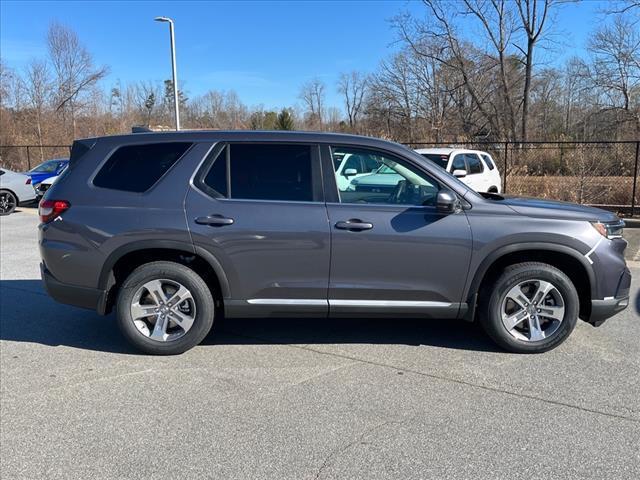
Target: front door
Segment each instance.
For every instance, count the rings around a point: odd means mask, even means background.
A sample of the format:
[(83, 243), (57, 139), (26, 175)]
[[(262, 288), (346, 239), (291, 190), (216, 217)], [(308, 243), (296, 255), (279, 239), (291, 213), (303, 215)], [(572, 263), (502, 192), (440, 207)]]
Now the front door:
[[(353, 180), (346, 189), (338, 189), (339, 201), (327, 204), (332, 241), (329, 299), (330, 314), (334, 316), (384, 314), (405, 314), (443, 318), (455, 317), (458, 313), (469, 264), (471, 251), (471, 232), (465, 213), (440, 214), (436, 208), (436, 195), (442, 185), (411, 163), (386, 152), (357, 148), (333, 146), (330, 156), (344, 155), (349, 153), (368, 156), (380, 165), (376, 172)], [(337, 182), (326, 187), (336, 189)]]
[(225, 311), (228, 316), (262, 316), (300, 313), (326, 315), (330, 249), (330, 234), (322, 191), (318, 146), (305, 144), (251, 143), (230, 143), (216, 146), (192, 182), (186, 200), (187, 220), (196, 248), (204, 249), (219, 262), (228, 279), (231, 298), (225, 299)]

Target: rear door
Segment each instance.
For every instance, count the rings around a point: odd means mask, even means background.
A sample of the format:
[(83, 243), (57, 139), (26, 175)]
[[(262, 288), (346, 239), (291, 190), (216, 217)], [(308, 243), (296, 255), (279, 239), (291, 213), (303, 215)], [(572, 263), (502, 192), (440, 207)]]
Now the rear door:
[(226, 314), (232, 316), (259, 316), (303, 313), (326, 315), (330, 251), (329, 229), (321, 182), (318, 145), (295, 143), (239, 143), (217, 144), (194, 178), (186, 199), (187, 220), (196, 248), (205, 250), (216, 258), (228, 278), (231, 298), (224, 299)]
[(323, 150), (326, 165), (331, 165), (331, 157), (350, 153), (369, 157), (380, 165), (375, 174), (358, 178), (359, 182), (344, 190), (336, 189), (337, 181), (326, 177), (327, 206), (332, 238), (332, 247), (329, 292), (330, 315), (335, 316), (351, 315), (402, 314), (447, 318), (457, 316), (467, 274), (471, 251), (471, 232), (465, 213), (440, 214), (436, 208), (436, 197), (441, 185), (426, 173), (406, 160), (384, 151), (345, 146), (334, 146)]

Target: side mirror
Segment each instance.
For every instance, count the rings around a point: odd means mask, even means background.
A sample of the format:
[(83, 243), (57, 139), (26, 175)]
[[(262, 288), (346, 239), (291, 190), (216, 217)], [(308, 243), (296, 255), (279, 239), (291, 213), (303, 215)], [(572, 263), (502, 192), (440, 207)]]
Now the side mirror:
[(439, 191), (437, 195), (436, 203), (437, 209), (440, 213), (450, 214), (451, 213), (455, 213), (460, 210), (461, 206), (458, 198), (455, 193), (450, 190), (445, 189)]
[(347, 168), (343, 173), (344, 176), (346, 177), (353, 176), (357, 174), (357, 170), (353, 168)]
[(458, 169), (453, 171), (453, 175), (458, 178), (463, 178), (467, 176), (467, 171), (463, 169)]

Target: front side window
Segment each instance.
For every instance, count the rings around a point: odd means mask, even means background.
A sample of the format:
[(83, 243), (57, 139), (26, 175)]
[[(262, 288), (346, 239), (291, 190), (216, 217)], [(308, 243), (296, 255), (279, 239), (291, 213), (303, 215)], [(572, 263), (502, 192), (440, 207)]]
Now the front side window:
[(465, 159), (463, 154), (459, 154), (454, 157), (452, 164), (452, 172), (456, 170), (467, 170), (467, 166), (465, 162)]
[(201, 181), (218, 196), (233, 199), (283, 201), (314, 201), (314, 192), (312, 178), (312, 162), (311, 145), (282, 144), (233, 143), (227, 145), (219, 154)]
[(168, 143), (161, 143), (123, 146), (117, 149), (107, 160), (93, 180), (93, 184), (98, 187), (141, 193), (152, 187), (178, 160), (190, 147), (192, 143), (180, 142), (172, 142)]
[(484, 169), (478, 156), (474, 154), (466, 154), (467, 163), (469, 168), (468, 174), (478, 174), (482, 173)]
[(336, 179), (341, 203), (368, 204), (366, 203), (381, 204), (431, 206), (435, 206), (437, 193), (439, 189), (438, 183), (430, 177), (406, 162), (388, 154), (371, 150), (346, 147), (332, 147), (332, 154), (334, 158), (348, 154), (361, 156), (365, 165), (378, 166), (373, 172), (355, 177), (347, 184), (341, 183), (339, 178)]

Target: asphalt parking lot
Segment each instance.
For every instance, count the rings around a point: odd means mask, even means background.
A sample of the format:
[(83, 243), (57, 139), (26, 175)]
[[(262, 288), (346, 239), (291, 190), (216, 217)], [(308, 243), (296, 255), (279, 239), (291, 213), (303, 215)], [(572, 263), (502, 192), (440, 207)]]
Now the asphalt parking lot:
[[(2, 478), (271, 478), (275, 479), (382, 478), (549, 478), (640, 479), (640, 318), (635, 305), (597, 329), (581, 322), (567, 342), (548, 354), (529, 356), (508, 354), (497, 350), (476, 327), (462, 322), (391, 320), (247, 320), (223, 322), (200, 346), (176, 358), (138, 355), (123, 342), (112, 317), (55, 303), (44, 293), (39, 279), (36, 213), (28, 208), (0, 220), (0, 366), (1, 394), (0, 469)], [(632, 262), (634, 304), (638, 298), (640, 263)], [(630, 259), (640, 252), (640, 229), (630, 245)]]

